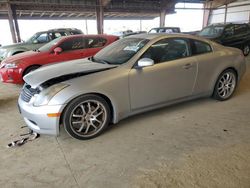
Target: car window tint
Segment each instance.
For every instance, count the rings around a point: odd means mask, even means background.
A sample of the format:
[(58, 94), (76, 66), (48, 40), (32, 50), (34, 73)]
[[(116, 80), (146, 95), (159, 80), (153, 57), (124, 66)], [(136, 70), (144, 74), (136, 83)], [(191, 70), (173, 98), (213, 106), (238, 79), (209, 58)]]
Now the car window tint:
[(86, 47), (85, 41), (81, 38), (76, 38), (69, 40), (65, 41), (61, 44), (58, 46), (61, 47), (63, 51), (66, 51), (75, 50), (87, 48)]
[(49, 35), (50, 40), (53, 40), (60, 37), (65, 36), (67, 35), (63, 32), (50, 32)]
[(243, 25), (235, 25), (235, 26), (234, 30), (235, 34), (245, 34), (243, 33), (247, 32), (247, 26), (242, 24)]
[(193, 45), (194, 45), (192, 54), (195, 55), (207, 53), (211, 52), (212, 50), (210, 45), (206, 43), (201, 41), (193, 40)]
[(43, 33), (39, 35), (36, 39), (38, 42), (39, 43), (44, 43), (49, 42), (49, 38), (47, 33)]
[(178, 59), (190, 56), (190, 52), (188, 42), (184, 39), (164, 39), (162, 40), (161, 40), (152, 45), (142, 56), (142, 58), (148, 58), (153, 59), (155, 63), (159, 63), (169, 61)]
[(104, 38), (89, 38), (88, 41), (88, 48), (97, 48), (105, 46), (105, 45), (107, 42), (108, 41)]
[(72, 30), (68, 32), (72, 35), (81, 34), (82, 34), (82, 32), (77, 30)]
[(234, 27), (232, 24), (231, 26), (227, 26), (224, 31), (224, 35), (225, 37), (229, 37), (234, 35)]

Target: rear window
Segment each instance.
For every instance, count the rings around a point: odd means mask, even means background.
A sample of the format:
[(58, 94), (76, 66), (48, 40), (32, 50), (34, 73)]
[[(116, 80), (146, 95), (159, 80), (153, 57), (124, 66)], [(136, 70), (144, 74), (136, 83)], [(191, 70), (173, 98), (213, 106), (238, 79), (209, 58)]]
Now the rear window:
[(201, 41), (195, 40), (193, 40), (192, 54), (195, 55), (203, 54), (212, 52), (212, 50), (211, 46), (207, 43)]

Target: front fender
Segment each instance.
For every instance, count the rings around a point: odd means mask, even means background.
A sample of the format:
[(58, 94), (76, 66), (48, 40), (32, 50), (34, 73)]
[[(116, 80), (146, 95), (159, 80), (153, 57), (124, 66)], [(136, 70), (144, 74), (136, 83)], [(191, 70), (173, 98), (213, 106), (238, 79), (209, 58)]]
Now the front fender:
[(17, 48), (9, 50), (7, 57), (9, 57), (17, 53), (28, 51), (29, 49), (22, 47), (24, 48)]

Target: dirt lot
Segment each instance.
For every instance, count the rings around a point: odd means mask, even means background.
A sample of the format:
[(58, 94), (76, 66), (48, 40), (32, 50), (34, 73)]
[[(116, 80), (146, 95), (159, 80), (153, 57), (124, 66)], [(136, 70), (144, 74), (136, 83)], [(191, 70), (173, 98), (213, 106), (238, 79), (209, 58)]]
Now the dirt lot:
[(231, 100), (224, 102), (219, 102), (212, 99), (201, 99), (161, 109), (129, 118), (112, 127), (104, 134), (97, 138), (87, 141), (79, 141), (71, 138), (62, 130), (60, 137), (44, 136), (19, 148), (6, 148), (6, 144), (25, 131), (20, 129), (24, 122), (19, 114), (16, 106), (18, 93), (21, 88), (16, 86), (0, 84), (0, 187), (87, 187), (100, 188), (145, 187), (205, 187), (250, 188), (250, 63), (248, 59), (248, 71), (239, 86), (235, 95)]

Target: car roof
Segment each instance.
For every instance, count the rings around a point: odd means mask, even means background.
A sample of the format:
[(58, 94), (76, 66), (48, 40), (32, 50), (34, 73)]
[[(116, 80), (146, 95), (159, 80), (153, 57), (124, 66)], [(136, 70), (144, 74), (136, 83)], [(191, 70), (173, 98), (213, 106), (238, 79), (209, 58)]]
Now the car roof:
[(54, 28), (56, 29), (51, 29), (43, 31), (36, 32), (36, 34), (41, 33), (51, 32), (56, 31), (82, 31), (80, 29), (74, 28)]
[(154, 27), (156, 28), (151, 28), (154, 29), (181, 29), (178, 27)]
[(223, 27), (230, 25), (245, 25), (248, 23), (215, 23), (217, 24), (212, 24), (206, 27), (215, 26), (225, 26)]
[(81, 38), (96, 37), (111, 38), (120, 38), (117, 36), (113, 35), (99, 34), (94, 34), (90, 35), (92, 34), (88, 35), (82, 34), (76, 34), (78, 35), (74, 35), (62, 36), (61, 38), (62, 40), (72, 38), (83, 37)]

